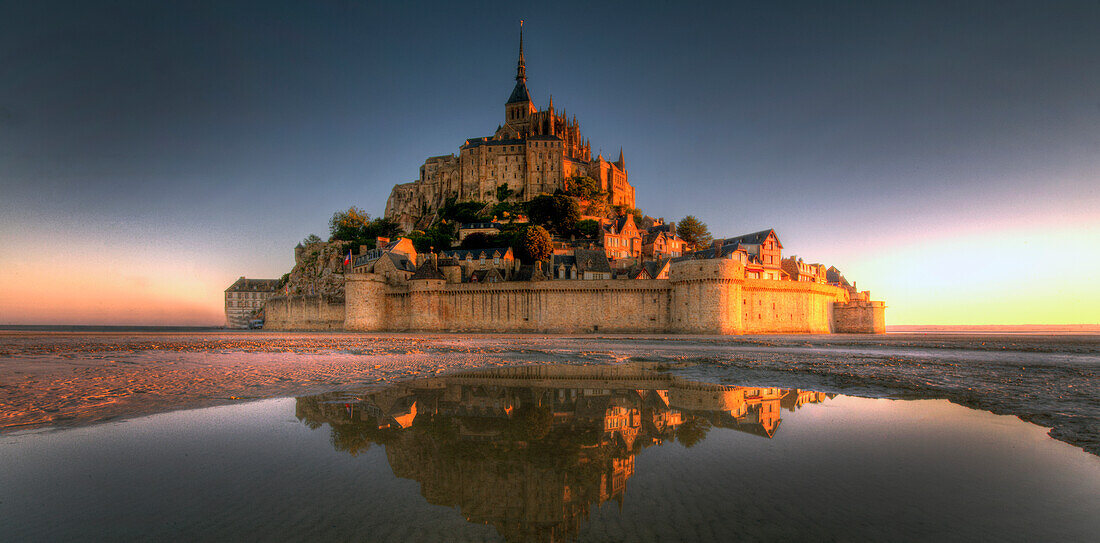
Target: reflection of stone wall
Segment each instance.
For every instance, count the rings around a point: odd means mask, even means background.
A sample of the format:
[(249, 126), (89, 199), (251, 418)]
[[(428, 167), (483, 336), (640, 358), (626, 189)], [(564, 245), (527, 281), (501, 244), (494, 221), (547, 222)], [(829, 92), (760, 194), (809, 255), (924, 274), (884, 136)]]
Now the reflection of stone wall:
[(345, 322), (345, 304), (341, 302), (327, 299), (321, 296), (303, 296), (283, 297), (279, 296), (268, 300), (265, 306), (265, 328), (279, 330), (339, 330), (344, 328)]
[(421, 494), (430, 504), (459, 508), (468, 522), (492, 524), (507, 541), (569, 541), (575, 538), (591, 504), (598, 504), (622, 494), (626, 481), (633, 473), (633, 456), (624, 459), (586, 458), (590, 453), (600, 457), (599, 450), (584, 453), (570, 466), (539, 466), (525, 459), (523, 451), (513, 452), (501, 458), (463, 457), (441, 450), (441, 444), (417, 432), (403, 432), (398, 439), (386, 445), (386, 456), (395, 476), (418, 481)]
[(574, 541), (592, 506), (625, 499), (628, 482), (635, 472), (635, 457), (646, 448), (676, 441), (687, 447), (702, 441), (713, 426), (771, 438), (779, 426), (781, 405), (792, 409), (827, 399), (825, 394), (768, 387), (737, 387), (691, 381), (634, 364), (607, 366), (526, 366), (473, 371), (451, 376), (424, 378), (382, 388), (334, 392), (297, 399), (295, 416), (312, 429), (329, 423), (333, 448), (355, 455), (381, 444), (395, 476), (418, 482), (421, 495), (431, 504), (457, 508), (468, 522), (493, 525), (507, 541)]

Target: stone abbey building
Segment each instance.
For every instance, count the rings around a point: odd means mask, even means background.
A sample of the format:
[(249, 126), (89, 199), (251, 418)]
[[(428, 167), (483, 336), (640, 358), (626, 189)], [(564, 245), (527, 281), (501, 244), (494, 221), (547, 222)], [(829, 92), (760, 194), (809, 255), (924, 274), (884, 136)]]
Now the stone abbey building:
[(398, 222), (405, 231), (427, 226), (433, 214), (450, 198), (460, 201), (495, 201), (498, 187), (506, 186), (513, 192), (510, 200), (525, 201), (543, 193), (552, 193), (558, 189), (567, 189), (572, 177), (587, 176), (596, 180), (613, 205), (635, 208), (635, 190), (629, 183), (621, 148), (617, 160), (612, 162), (599, 155), (593, 158), (589, 141), (581, 135), (579, 121), (555, 109), (552, 97), (544, 111), (534, 105), (526, 84), (526, 71), (521, 27), (516, 83), (505, 105), (505, 121), (492, 136), (468, 139), (461, 147), (458, 157), (453, 154), (428, 158), (420, 169), (420, 177), (413, 182), (395, 185), (387, 201), (384, 217)]

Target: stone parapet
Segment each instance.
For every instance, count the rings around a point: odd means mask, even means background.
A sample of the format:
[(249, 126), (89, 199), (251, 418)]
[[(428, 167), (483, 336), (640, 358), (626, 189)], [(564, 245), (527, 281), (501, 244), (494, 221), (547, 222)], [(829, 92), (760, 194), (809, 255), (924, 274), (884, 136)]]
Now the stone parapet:
[[(402, 285), (387, 285), (382, 277), (374, 274), (348, 274), (346, 288), (346, 306), (342, 306), (342, 327), (347, 330), (390, 331), (591, 333), (596, 332), (717, 334), (867, 332), (882, 328), (882, 302), (849, 303), (845, 289), (817, 283), (745, 279), (742, 264), (731, 260), (683, 261), (670, 266), (670, 280), (562, 280), (527, 282), (473, 283), (449, 283), (441, 279), (417, 279)], [(333, 322), (336, 308), (312, 309), (303, 303), (274, 306), (269, 329), (324, 329)]]
[(265, 328), (277, 330), (342, 330), (345, 326), (345, 304), (316, 295), (308, 296), (282, 296), (270, 298), (265, 305)]

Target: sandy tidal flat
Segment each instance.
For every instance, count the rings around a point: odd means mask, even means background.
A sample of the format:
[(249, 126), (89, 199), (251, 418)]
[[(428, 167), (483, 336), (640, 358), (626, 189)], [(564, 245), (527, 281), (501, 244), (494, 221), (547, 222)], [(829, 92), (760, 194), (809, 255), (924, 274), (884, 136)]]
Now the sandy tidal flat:
[(1051, 428), (1051, 435), (1100, 455), (1100, 336), (1080, 334), (1055, 335), (903, 334), (880, 336), (739, 336), (735, 337), (471, 335), (231, 332), (162, 333), (81, 333), (0, 331), (0, 431), (78, 425), (173, 410), (314, 393), (468, 369), (519, 364), (562, 363), (613, 363), (626, 360), (648, 361), (700, 380), (738, 385), (770, 385), (874, 397), (943, 398), (972, 407), (1015, 416)]

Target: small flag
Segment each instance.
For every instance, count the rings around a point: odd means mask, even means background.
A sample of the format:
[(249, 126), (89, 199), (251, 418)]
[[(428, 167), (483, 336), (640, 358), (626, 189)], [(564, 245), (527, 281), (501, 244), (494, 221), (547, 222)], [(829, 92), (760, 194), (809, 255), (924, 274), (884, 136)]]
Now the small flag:
[(347, 266), (351, 264), (352, 258), (352, 254), (350, 250), (347, 256), (345, 257), (344, 261), (344, 265)]

